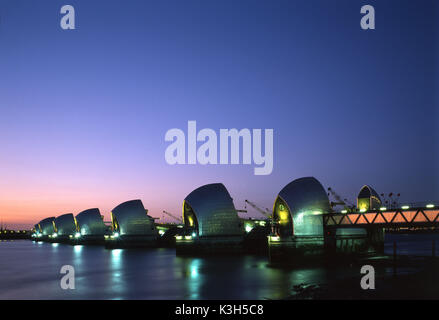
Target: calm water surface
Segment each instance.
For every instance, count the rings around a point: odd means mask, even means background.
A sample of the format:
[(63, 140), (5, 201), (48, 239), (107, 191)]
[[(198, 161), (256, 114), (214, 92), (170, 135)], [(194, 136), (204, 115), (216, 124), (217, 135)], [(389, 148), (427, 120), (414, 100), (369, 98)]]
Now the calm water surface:
[[(328, 269), (322, 268), (284, 269), (269, 267), (266, 257), (260, 256), (210, 257), (202, 258), (176, 257), (174, 249), (158, 249), (142, 250), (124, 249), (108, 250), (99, 246), (75, 246), (27, 241), (0, 241), (0, 299), (280, 299), (289, 295), (294, 285), (305, 283), (324, 283), (329, 280), (359, 274), (357, 269)], [(388, 237), (386, 244), (386, 251), (391, 254), (393, 240), (398, 240), (398, 253), (403, 254), (431, 255), (431, 239), (439, 236), (417, 235), (414, 242), (412, 236), (397, 235)], [(72, 265), (75, 269), (75, 290), (62, 290), (60, 286), (60, 270), (63, 265)]]

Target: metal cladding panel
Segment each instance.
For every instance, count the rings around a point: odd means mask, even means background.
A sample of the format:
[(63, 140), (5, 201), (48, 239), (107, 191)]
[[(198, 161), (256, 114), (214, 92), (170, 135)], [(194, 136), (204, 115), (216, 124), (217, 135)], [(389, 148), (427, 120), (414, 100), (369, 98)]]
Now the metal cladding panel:
[(55, 217), (51, 217), (42, 220), (39, 222), (40, 228), (43, 235), (50, 235), (54, 233), (55, 232), (53, 224), (53, 222), (55, 219)]
[(244, 235), (243, 225), (238, 216), (231, 197), (224, 185), (220, 183), (203, 185), (192, 192), (184, 199), (191, 207), (194, 212), (198, 222), (198, 232), (199, 236), (226, 236)]
[(92, 209), (84, 210), (77, 215), (76, 218), (78, 230), (82, 235), (105, 235), (105, 225), (101, 217), (100, 211), (97, 207)]
[(57, 234), (60, 235), (71, 235), (75, 233), (76, 231), (76, 227), (74, 217), (72, 213), (68, 213), (58, 216), (54, 221), (55, 225)]
[(123, 235), (157, 235), (157, 231), (154, 224), (153, 220), (148, 217), (145, 209), (141, 201), (142, 200), (131, 200), (123, 203), (114, 208), (112, 211), (113, 220), (115, 218), (119, 226), (120, 234)]
[(326, 213), (331, 212), (330, 203), (327, 194), (325, 190), (318, 180), (313, 177), (304, 177), (293, 181), (287, 185), (279, 192), (279, 196), (287, 204), (293, 219), (294, 235), (311, 235), (319, 236), (323, 235), (323, 217), (317, 213)]

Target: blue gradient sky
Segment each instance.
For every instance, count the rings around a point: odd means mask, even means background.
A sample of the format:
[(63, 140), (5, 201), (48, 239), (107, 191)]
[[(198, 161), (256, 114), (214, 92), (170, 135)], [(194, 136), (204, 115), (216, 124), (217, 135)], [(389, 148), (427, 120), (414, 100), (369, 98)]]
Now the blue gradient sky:
[[(204, 183), (224, 182), (239, 209), (245, 198), (270, 209), (276, 195), (284, 185), (296, 178), (311, 175), (353, 201), (362, 184), (371, 184), (380, 192), (400, 192), (404, 201), (439, 200), (437, 63), (438, 7), (434, 1), (299, 1), (295, 0), (151, 1), (0, 0), (0, 219), (11, 225), (34, 223), (47, 216), (97, 207), (108, 217), (110, 210), (122, 201), (140, 197), (153, 216), (160, 216), (163, 209), (180, 214), (183, 197)], [(164, 159), (166, 130), (173, 128), (186, 129), (188, 120), (196, 120), (199, 128), (274, 128), (274, 170), (270, 176), (253, 176), (253, 166), (169, 166)], [(69, 3), (76, 8), (76, 30), (64, 31), (59, 27), (60, 7)], [(365, 4), (375, 5), (377, 30), (363, 31), (360, 27), (360, 7)]]

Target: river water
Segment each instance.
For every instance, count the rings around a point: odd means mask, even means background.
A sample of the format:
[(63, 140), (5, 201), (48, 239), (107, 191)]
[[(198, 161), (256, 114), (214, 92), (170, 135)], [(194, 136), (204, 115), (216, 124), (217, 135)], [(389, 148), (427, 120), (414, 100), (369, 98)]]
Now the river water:
[[(353, 268), (343, 269), (339, 268), (327, 269), (322, 267), (295, 269), (276, 268), (269, 266), (266, 257), (247, 255), (198, 258), (186, 257), (176, 257), (174, 249), (124, 249), (108, 250), (99, 246), (73, 246), (62, 244), (54, 244), (22, 240), (20, 241), (0, 241), (0, 299), (282, 299), (291, 294), (294, 285), (324, 283), (330, 280), (356, 275), (360, 272)], [(439, 235), (388, 235), (386, 239), (386, 253), (392, 254), (393, 241), (397, 241), (399, 254), (431, 255), (432, 239), (439, 239)], [(63, 276), (60, 272), (62, 265), (72, 265), (75, 270), (75, 290), (63, 290), (60, 285), (60, 281)]]

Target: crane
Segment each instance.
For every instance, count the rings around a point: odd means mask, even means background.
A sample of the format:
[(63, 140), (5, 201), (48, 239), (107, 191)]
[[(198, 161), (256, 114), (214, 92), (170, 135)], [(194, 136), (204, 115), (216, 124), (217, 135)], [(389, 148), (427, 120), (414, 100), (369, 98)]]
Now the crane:
[(271, 212), (267, 209), (264, 210), (260, 208), (255, 204), (254, 203), (249, 201), (250, 200), (245, 200), (245, 203), (247, 203), (256, 210), (260, 213), (267, 218), (271, 219)]
[(169, 216), (173, 218), (181, 223), (183, 222), (182, 219), (164, 210), (163, 209), (163, 213), (164, 213)]
[(399, 207), (399, 201), (400, 193), (396, 193), (396, 198), (392, 198), (393, 194), (394, 196), (395, 194), (392, 192), (388, 194), (388, 198), (385, 197), (387, 196), (383, 193), (381, 193), (381, 195), (382, 199), (381, 199), (386, 206), (389, 205), (391, 209), (392, 208), (396, 208)]
[(332, 202), (331, 200), (331, 207), (337, 206), (338, 205), (342, 205), (346, 208), (352, 208), (355, 206), (346, 199), (343, 200), (330, 186), (328, 189), (328, 195), (332, 195), (337, 201), (338, 202)]

